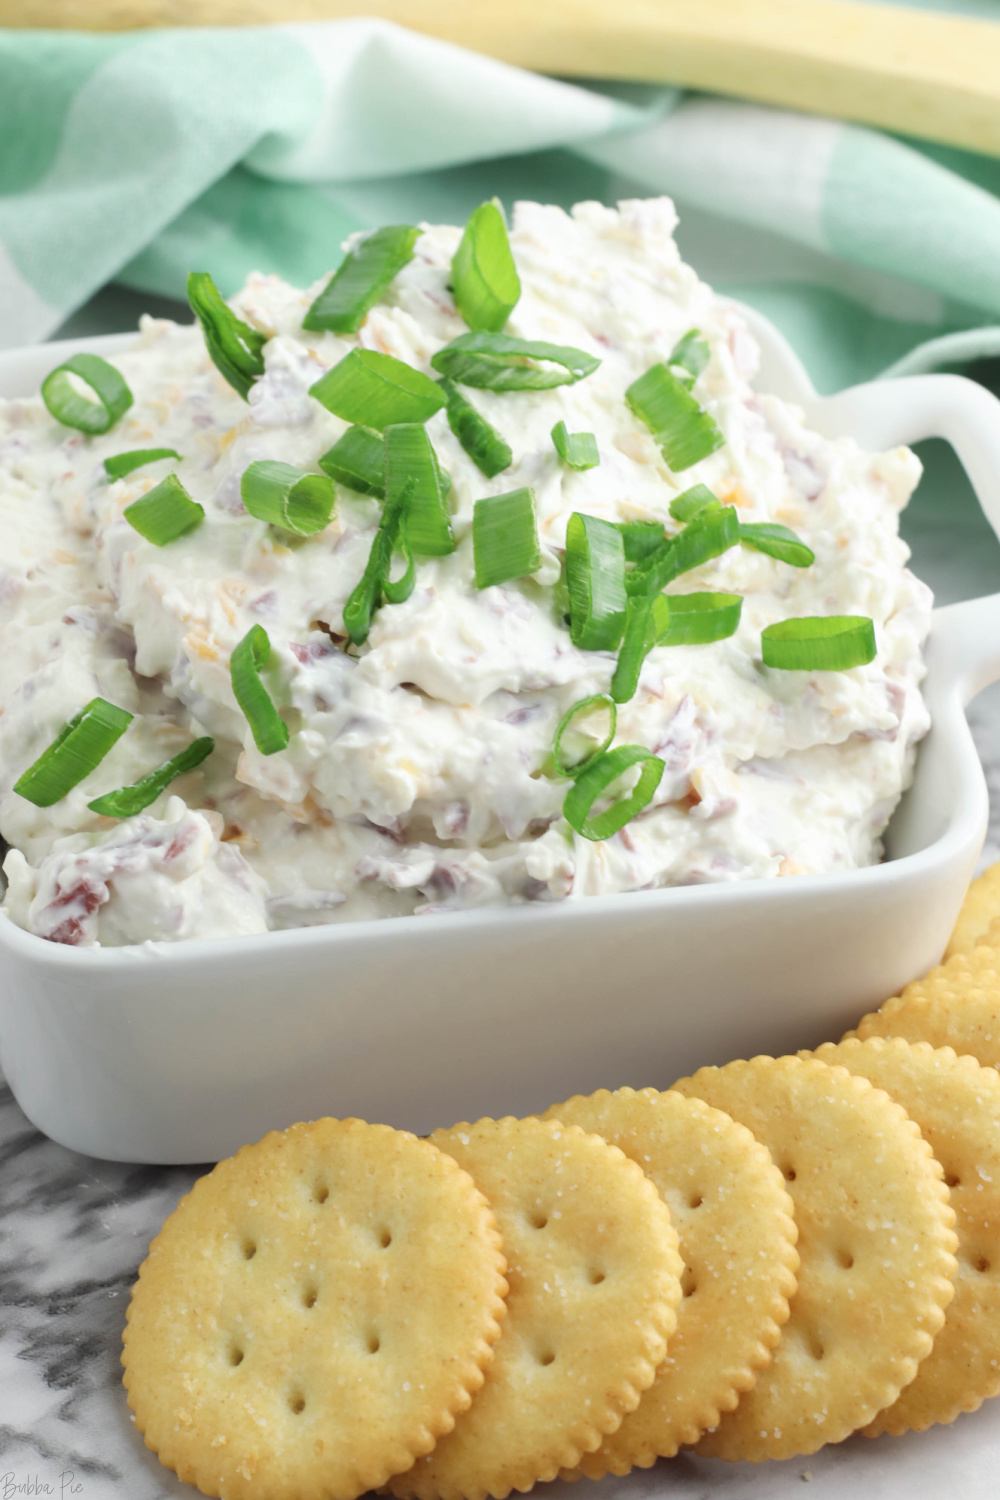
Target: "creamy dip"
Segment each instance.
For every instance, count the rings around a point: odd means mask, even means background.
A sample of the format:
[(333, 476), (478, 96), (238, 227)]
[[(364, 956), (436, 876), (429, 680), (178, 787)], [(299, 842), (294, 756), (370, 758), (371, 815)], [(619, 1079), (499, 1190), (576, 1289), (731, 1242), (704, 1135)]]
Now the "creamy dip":
[[(897, 519), (921, 472), (908, 449), (873, 455), (809, 431), (797, 409), (751, 389), (758, 351), (740, 315), (679, 259), (673, 205), (664, 199), (573, 209), (518, 205), (510, 238), (523, 290), (506, 332), (583, 349), (602, 361), (588, 378), (547, 391), (466, 392), (513, 448), (513, 466), (487, 481), (437, 413), (426, 429), (453, 484), (449, 497), (457, 549), (447, 557), (419, 560), (412, 597), (378, 609), (366, 644), (349, 648), (342, 609), (364, 570), (381, 507), (340, 485), (332, 521), (320, 534), (299, 540), (247, 515), (240, 498), (240, 476), (254, 460), (278, 460), (309, 470), (346, 429), (307, 390), (354, 346), (386, 352), (428, 374), (433, 353), (466, 330), (448, 286), (460, 229), (424, 226), (413, 256), (354, 338), (302, 331), (302, 317), (323, 283), (303, 292), (272, 276), (253, 275), (232, 306), (266, 337), (266, 372), (243, 402), (210, 363), (200, 329), (146, 318), (134, 348), (115, 359), (136, 400), (110, 433), (92, 439), (58, 424), (37, 397), (0, 403), (0, 830), (8, 844), (6, 913), (25, 929), (58, 942), (85, 945), (236, 935), (270, 929), (530, 901), (557, 901), (653, 887), (846, 870), (878, 861), (883, 829), (909, 779), (928, 717), (919, 691), (932, 595), (908, 570)], [(653, 518), (675, 532), (669, 501), (701, 482), (746, 522), (782, 522), (815, 551), (814, 565), (799, 569), (741, 545), (673, 582), (667, 594), (717, 589), (745, 596), (737, 634), (712, 644), (654, 648), (646, 658), (636, 695), (619, 709), (617, 742), (646, 746), (666, 764), (652, 803), (612, 838), (594, 843), (574, 833), (561, 812), (569, 782), (552, 775), (549, 757), (558, 720), (579, 699), (609, 690), (616, 655), (573, 646), (560, 581), (567, 522), (574, 510), (612, 521)], [(723, 430), (726, 445), (679, 475), (623, 399), (627, 387), (695, 327), (712, 349), (694, 394)], [(43, 810), (12, 791), (16, 779), (95, 694), (136, 715), (108, 756), (62, 800)], [(779, 671), (761, 665), (761, 628), (794, 615), (870, 615), (879, 648), (872, 663), (842, 671)], [(532, 577), (476, 590), (472, 554), (473, 502), (526, 485), (534, 490), (543, 564)], [(287, 750), (262, 756), (232, 693), (229, 655), (256, 622), (273, 646), (265, 681), (291, 732)], [(162, 548), (141, 539), (121, 512), (172, 470), (207, 514), (199, 529)], [(139, 815), (114, 821), (87, 809), (94, 797), (137, 780), (202, 734), (216, 738), (215, 753)], [(557, 421), (597, 437), (600, 465), (579, 473), (561, 463), (549, 433)], [(108, 482), (104, 457), (153, 444), (184, 455)]]

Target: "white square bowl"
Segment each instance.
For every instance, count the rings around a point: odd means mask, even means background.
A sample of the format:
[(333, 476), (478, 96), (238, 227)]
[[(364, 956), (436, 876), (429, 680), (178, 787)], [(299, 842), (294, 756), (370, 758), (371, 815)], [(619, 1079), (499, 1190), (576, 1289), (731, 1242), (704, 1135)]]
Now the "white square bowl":
[[(1000, 674), (1000, 594), (935, 611), (925, 689), (934, 724), (919, 753), (916, 779), (889, 827), (888, 859), (878, 866), (839, 874), (656, 890), (535, 905), (288, 931), (238, 939), (82, 951), (47, 943), (0, 917), (0, 1064), (23, 1110), (40, 1129), (66, 1146), (104, 1158), (165, 1163), (216, 1160), (275, 1127), (326, 1114), (357, 1115), (422, 1132), (458, 1119), (536, 1111), (569, 1094), (601, 1087), (668, 1085), (683, 1071), (763, 1051), (783, 1052), (831, 1038), (940, 959), (984, 838), (988, 812), (986, 786), (963, 712), (966, 701)], [(764, 355), (758, 385), (805, 407), (810, 424), (829, 435), (849, 434), (875, 450), (938, 435), (953, 442), (994, 529), (1000, 534), (1000, 405), (984, 388), (956, 376), (925, 376), (861, 386), (822, 400), (777, 330), (744, 308)], [(82, 348), (113, 355), (129, 345), (130, 336), (109, 336), (0, 355), (0, 396), (30, 395), (59, 359)]]

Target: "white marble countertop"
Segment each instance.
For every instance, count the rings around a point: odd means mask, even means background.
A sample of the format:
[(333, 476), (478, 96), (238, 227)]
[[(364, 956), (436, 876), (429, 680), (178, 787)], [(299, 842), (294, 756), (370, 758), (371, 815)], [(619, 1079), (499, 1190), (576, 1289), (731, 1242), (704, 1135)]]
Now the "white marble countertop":
[[(154, 1233), (199, 1172), (197, 1168), (150, 1168), (98, 1162), (76, 1155), (39, 1135), (0, 1085), (0, 1500), (76, 1496), (83, 1500), (166, 1500), (194, 1494), (160, 1467), (133, 1430), (120, 1381), (120, 1338), (129, 1287)], [(817, 1500), (844, 1500), (855, 1491), (869, 1500), (937, 1500), (947, 1493), (961, 1500), (996, 1500), (1000, 1470), (1000, 1406), (999, 1400), (945, 1428), (872, 1442), (858, 1436), (809, 1458), (762, 1466), (730, 1465), (685, 1456), (599, 1485), (601, 1499), (642, 1500), (655, 1495), (686, 1500), (776, 1500), (805, 1493)], [(942, 443), (920, 445), (928, 474), (903, 523), (914, 553), (914, 570), (932, 584), (941, 603), (1000, 590), (1000, 546), (986, 525), (959, 467)], [(993, 809), (983, 863), (1000, 858), (1000, 686), (976, 699), (969, 714), (989, 782)], [(135, 294), (105, 294), (66, 330), (72, 334), (130, 326), (141, 304)]]

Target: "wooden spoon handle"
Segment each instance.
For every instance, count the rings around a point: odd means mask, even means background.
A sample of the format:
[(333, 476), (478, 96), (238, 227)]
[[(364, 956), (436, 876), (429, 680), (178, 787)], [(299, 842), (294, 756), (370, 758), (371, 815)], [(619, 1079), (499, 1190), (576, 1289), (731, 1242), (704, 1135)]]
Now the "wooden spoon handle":
[(849, 0), (0, 0), (1, 25), (119, 29), (144, 26), (245, 24), (282, 20), (379, 16), (530, 69), (563, 75), (676, 83), (848, 119), (1000, 156), (1000, 23)]

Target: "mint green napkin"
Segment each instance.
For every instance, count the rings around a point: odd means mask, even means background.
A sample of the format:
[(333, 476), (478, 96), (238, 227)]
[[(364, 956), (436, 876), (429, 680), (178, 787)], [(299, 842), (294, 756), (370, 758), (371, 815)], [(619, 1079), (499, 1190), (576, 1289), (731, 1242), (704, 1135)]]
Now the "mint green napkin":
[(681, 249), (705, 278), (770, 315), (797, 347), (821, 388), (834, 388), (888, 369), (909, 371), (1000, 355), (1000, 161), (913, 143), (843, 123), (658, 87), (572, 84), (526, 73), (378, 21), (349, 21), (224, 30), (200, 29), (105, 35), (0, 31), (0, 347), (42, 340), (99, 287), (113, 278), (142, 290), (181, 298), (188, 269), (209, 269), (227, 294), (255, 267), (306, 285), (336, 265), (346, 233), (385, 221), (460, 221), (487, 195), (559, 202), (669, 193), (678, 201)]

